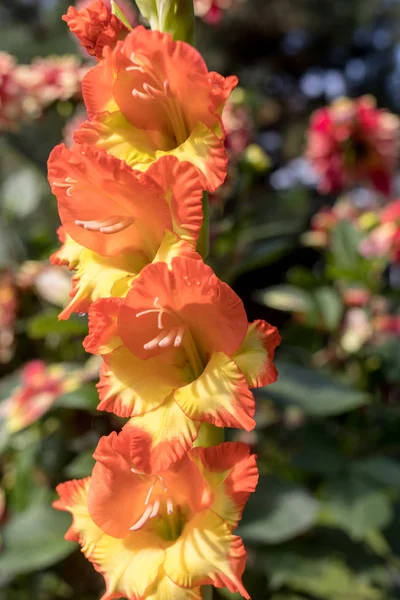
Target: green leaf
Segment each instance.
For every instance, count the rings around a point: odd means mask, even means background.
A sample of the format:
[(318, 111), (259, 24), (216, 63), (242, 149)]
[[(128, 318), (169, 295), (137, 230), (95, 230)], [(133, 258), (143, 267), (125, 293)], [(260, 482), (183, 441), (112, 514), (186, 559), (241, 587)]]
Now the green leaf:
[(96, 387), (92, 384), (86, 384), (76, 390), (63, 395), (58, 398), (53, 405), (52, 409), (60, 408), (64, 408), (95, 411), (99, 402)]
[(64, 540), (64, 535), (71, 523), (70, 515), (56, 511), (47, 503), (32, 505), (23, 512), (15, 515), (4, 527), (2, 531), (4, 548), (0, 557), (0, 578), (7, 576), (14, 576), (18, 574), (27, 573), (48, 567), (60, 561), (73, 552), (77, 546)]
[(112, 14), (113, 14), (130, 30), (132, 30), (132, 25), (131, 25), (121, 9), (115, 1), (116, 0), (111, 0), (111, 2)]
[(362, 258), (359, 252), (359, 246), (363, 235), (356, 228), (352, 222), (346, 220), (342, 220), (337, 225), (332, 232), (331, 237), (331, 245), (335, 266), (344, 271), (349, 272), (356, 270), (362, 260)]
[(277, 361), (278, 374), (279, 374), (277, 382), (265, 388), (261, 388), (255, 392), (258, 398), (268, 398), (279, 404), (286, 405), (295, 404), (304, 410), (309, 416), (322, 417), (342, 414), (369, 403), (371, 399), (367, 394), (357, 391), (328, 375), (317, 370), (285, 362)]
[(88, 451), (81, 454), (74, 459), (65, 469), (65, 473), (68, 478), (77, 479), (85, 478), (91, 474), (94, 466), (95, 462), (92, 451)]
[(256, 298), (259, 302), (272, 308), (284, 311), (306, 313), (315, 313), (316, 305), (311, 293), (300, 288), (287, 284), (276, 286), (257, 293)]
[(325, 525), (342, 528), (354, 540), (364, 540), (370, 530), (382, 530), (389, 525), (393, 517), (392, 505), (388, 497), (368, 480), (350, 474), (346, 476), (336, 478), (328, 482), (323, 491), (324, 507), (320, 517)]
[(270, 477), (263, 476), (260, 480), (255, 493), (251, 495), (238, 531), (246, 543), (277, 544), (293, 538), (309, 529), (317, 520), (319, 508), (319, 503), (302, 487)]
[(339, 325), (343, 312), (343, 305), (339, 295), (335, 289), (327, 286), (318, 288), (314, 292), (314, 299), (320, 315), (322, 324), (327, 331), (335, 331)]
[(376, 484), (380, 484), (386, 487), (400, 489), (400, 463), (393, 458), (382, 456), (375, 456), (352, 462), (351, 468), (354, 472), (372, 480)]
[(375, 529), (371, 529), (366, 532), (364, 538), (364, 542), (373, 552), (379, 556), (386, 557), (391, 554), (391, 549), (384, 535), (379, 531)]
[(286, 549), (271, 549), (265, 556), (265, 568), (270, 580), (270, 584), (273, 589), (278, 589), (284, 586), (301, 593), (325, 600), (384, 600), (383, 593), (370, 585), (366, 578), (349, 569), (341, 560), (328, 555), (318, 556), (317, 552), (307, 555), (299, 554)]
[(295, 466), (308, 472), (320, 475), (334, 475), (347, 466), (347, 461), (345, 457), (339, 454), (338, 450), (330, 445), (328, 441), (324, 443), (309, 439), (304, 443), (304, 447), (299, 450), (293, 457), (293, 462)]
[(249, 245), (246, 249), (244, 256), (242, 256), (239, 262), (232, 267), (232, 273), (229, 273), (229, 278), (233, 279), (241, 274), (267, 266), (273, 263), (290, 251), (293, 247), (293, 239), (282, 236)]
[(50, 308), (36, 315), (29, 320), (27, 326), (27, 332), (29, 337), (33, 339), (41, 339), (47, 337), (48, 335), (71, 336), (81, 336), (87, 334), (87, 320), (77, 315), (73, 315), (67, 320), (58, 320), (59, 311), (56, 309)]

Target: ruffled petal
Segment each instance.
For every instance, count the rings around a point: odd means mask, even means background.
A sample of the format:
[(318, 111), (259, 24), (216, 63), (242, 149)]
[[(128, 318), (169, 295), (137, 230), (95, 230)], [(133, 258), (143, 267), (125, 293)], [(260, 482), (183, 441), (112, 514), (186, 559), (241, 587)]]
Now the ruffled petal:
[[(192, 163), (203, 177), (203, 184), (206, 189), (211, 192), (215, 191), (225, 181), (228, 163), (228, 158), (223, 139), (212, 130), (202, 123), (198, 122), (185, 142), (173, 149), (168, 151), (158, 150), (155, 155), (159, 158), (168, 154), (176, 157), (181, 161), (187, 161)], [(135, 167), (145, 171), (146, 165), (138, 163)]]
[(161, 134), (138, 129), (130, 125), (120, 112), (115, 113), (104, 113), (82, 124), (74, 136), (75, 142), (81, 144), (94, 144), (116, 157), (124, 161), (131, 167), (140, 171), (145, 172), (153, 162), (164, 156), (174, 156), (182, 162), (189, 162), (193, 164), (200, 174), (203, 188), (207, 190), (213, 192), (225, 181), (228, 159), (223, 140), (214, 132), (201, 123), (197, 123), (185, 142), (172, 149), (168, 149), (169, 145)]
[(131, 419), (124, 427), (131, 429), (131, 448), (135, 455), (142, 458), (137, 467), (143, 471), (159, 472), (168, 469), (172, 463), (179, 461), (192, 446), (197, 436), (201, 423), (194, 421), (185, 415), (171, 397), (153, 411)]
[(85, 122), (74, 132), (74, 139), (77, 144), (83, 144), (94, 145), (105, 150), (110, 154), (117, 158), (124, 161), (130, 166), (141, 171), (145, 171), (155, 159), (155, 153), (157, 149), (164, 146), (164, 142), (162, 136), (158, 135), (154, 137), (147, 131), (138, 129), (129, 124), (129, 123), (119, 111), (117, 112), (104, 112), (92, 117), (90, 121)]
[(118, 435), (113, 431), (109, 436), (101, 438), (94, 454), (96, 461), (92, 474), (88, 498), (88, 509), (93, 520), (105, 533), (116, 538), (125, 538), (130, 532), (130, 528), (139, 520), (145, 509), (145, 502), (149, 488), (148, 477), (133, 473), (131, 469), (133, 465), (131, 459), (129, 434), (123, 431)]
[(82, 344), (88, 353), (103, 355), (111, 352), (122, 345), (122, 340), (118, 337), (117, 320), (120, 306), (123, 301), (121, 298), (106, 298), (99, 299), (91, 305), (89, 312), (89, 333)]
[(251, 454), (248, 445), (241, 443), (226, 442), (219, 445), (205, 448), (197, 447), (192, 450), (189, 455), (191, 460), (195, 461), (201, 471), (202, 475), (209, 484), (212, 495), (212, 501), (210, 508), (216, 513), (232, 528), (236, 527), (242, 516), (242, 512), (250, 494), (255, 491), (258, 480), (258, 470), (256, 464), (256, 456)]
[(101, 529), (94, 523), (89, 514), (87, 507), (87, 499), (90, 483), (90, 476), (84, 479), (68, 481), (57, 486), (56, 490), (60, 497), (59, 499), (53, 502), (53, 508), (60, 510), (70, 512), (72, 516), (72, 524), (64, 536), (66, 540), (77, 542), (82, 546), (82, 550), (88, 558), (92, 550), (103, 535)]
[(235, 76), (230, 76), (226, 78), (215, 72), (210, 72), (208, 76), (209, 81), (212, 87), (212, 110), (221, 116), (226, 101), (235, 87), (238, 85), (238, 78)]
[(133, 532), (126, 538), (122, 540), (104, 535), (94, 549), (90, 558), (104, 577), (106, 582), (106, 591), (100, 600), (112, 600), (116, 598), (126, 597), (130, 600), (142, 600), (146, 595), (147, 590), (158, 578), (159, 571), (164, 559), (166, 543), (155, 533), (148, 531), (141, 530)]
[(172, 390), (181, 385), (185, 381), (184, 374), (184, 365), (180, 365), (175, 362), (175, 358), (169, 351), (159, 357), (145, 361), (140, 360), (126, 348), (122, 346), (105, 356), (98, 387), (100, 402), (97, 409), (112, 412), (121, 417), (129, 417), (143, 414), (154, 409), (163, 403)]
[[(62, 143), (52, 151), (48, 163), (48, 177), (53, 192), (57, 197), (60, 217), (66, 231), (75, 241), (103, 256), (117, 256), (127, 251), (144, 253), (151, 261), (163, 237), (165, 229), (172, 229), (172, 218), (168, 203), (164, 197), (173, 195), (175, 189), (170, 182), (162, 187), (140, 181), (140, 174), (132, 169), (124, 162), (108, 154), (103, 150), (87, 145), (73, 146), (70, 150)], [(177, 186), (181, 186), (181, 181), (177, 181)], [(189, 196), (189, 204), (194, 201)], [(201, 199), (198, 203), (201, 211)]]
[[(82, 81), (82, 92), (85, 104), (86, 110), (90, 119), (94, 118), (98, 113), (108, 112), (112, 113), (119, 110), (118, 106), (113, 95), (113, 86), (116, 75), (116, 66), (113, 51), (106, 47), (104, 50), (103, 60), (97, 65), (88, 71)], [(121, 46), (121, 42), (116, 46)]]
[(152, 263), (163, 262), (167, 264), (169, 268), (171, 268), (173, 258), (180, 256), (197, 260), (201, 260), (201, 256), (197, 253), (189, 243), (179, 238), (174, 232), (166, 231), (162, 242)]
[(62, 266), (66, 266), (71, 270), (72, 270), (78, 267), (81, 255), (84, 250), (84, 247), (73, 240), (65, 231), (63, 227), (58, 227), (57, 233), (62, 245), (59, 249), (50, 256), (50, 261), (53, 265)]
[(193, 382), (184, 387), (181, 387), (174, 392), (174, 398), (186, 415), (193, 419), (206, 421), (219, 427), (232, 427), (250, 430), (254, 429), (255, 423), (253, 417), (255, 410), (255, 404), (253, 396), (244, 377), (235, 363), (223, 353), (214, 353), (202, 374)]
[(167, 577), (164, 575), (146, 592), (146, 600), (201, 600), (202, 596), (199, 587), (191, 589), (186, 589), (178, 586)]
[(199, 235), (203, 219), (202, 202), (203, 187), (201, 179), (195, 167), (189, 162), (181, 162), (173, 156), (166, 156), (152, 164), (141, 178), (142, 185), (148, 186), (150, 181), (154, 182), (159, 191), (159, 195), (164, 198), (169, 207), (172, 217), (172, 229), (182, 239), (194, 244)]
[(219, 588), (226, 587), (233, 593), (240, 592), (246, 599), (250, 598), (243, 586), (241, 580), (246, 558), (246, 553), (240, 538), (233, 535), (225, 522), (217, 515), (210, 510), (199, 512), (187, 525), (178, 540), (166, 550), (164, 568), (168, 577), (179, 586), (189, 588), (210, 584)]
[(106, 298), (111, 296), (113, 286), (116, 281), (132, 276), (140, 271), (146, 262), (142, 255), (131, 253), (109, 258), (101, 256), (85, 248), (80, 255), (76, 273), (73, 278), (72, 300), (64, 310), (59, 314), (59, 319), (68, 319), (72, 312), (87, 313), (92, 302), (100, 298)]
[(232, 357), (242, 372), (251, 388), (256, 388), (274, 383), (278, 377), (278, 373), (273, 361), (276, 347), (280, 344), (281, 338), (276, 328), (265, 321), (258, 320), (249, 325), (247, 334), (240, 348)]
[(61, 498), (53, 504), (54, 508), (71, 512), (74, 522), (67, 535), (67, 539), (79, 542), (85, 555), (104, 576), (106, 583), (106, 591), (101, 600), (110, 600), (120, 597), (126, 597), (130, 600), (140, 600), (144, 595), (146, 591), (156, 580), (161, 566), (164, 560), (166, 543), (155, 533), (151, 531), (143, 530), (133, 532), (123, 539), (114, 538), (104, 533), (91, 519), (88, 509), (87, 501), (90, 482), (90, 478), (78, 481), (71, 481), (60, 485), (56, 488)]

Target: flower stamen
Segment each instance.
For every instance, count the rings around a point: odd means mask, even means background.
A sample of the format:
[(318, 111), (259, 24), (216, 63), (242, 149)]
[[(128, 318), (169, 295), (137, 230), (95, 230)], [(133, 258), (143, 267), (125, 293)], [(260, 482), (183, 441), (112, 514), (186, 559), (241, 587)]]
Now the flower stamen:
[(175, 348), (181, 345), (184, 336), (185, 330), (184, 326), (174, 327), (170, 329), (166, 332), (162, 321), (163, 314), (169, 314), (170, 316), (174, 316), (172, 312), (164, 308), (160, 305), (159, 298), (155, 297), (154, 304), (155, 308), (150, 309), (137, 313), (135, 317), (138, 317), (154, 313), (158, 315), (157, 321), (158, 329), (163, 330), (158, 335), (143, 346), (145, 350), (152, 350), (158, 347), (163, 348), (169, 347), (173, 344)]
[(125, 217), (113, 216), (103, 220), (84, 221), (80, 220), (76, 220), (75, 224), (89, 231), (102, 232), (100, 233), (109, 234), (118, 233), (124, 230), (130, 226), (135, 220), (131, 217)]
[(171, 515), (173, 513), (174, 509), (173, 502), (172, 498), (167, 498), (167, 511), (168, 515)]
[(149, 505), (146, 509), (143, 514), (136, 523), (132, 526), (130, 528), (131, 531), (136, 531), (143, 527), (149, 519), (153, 511), (153, 505)]

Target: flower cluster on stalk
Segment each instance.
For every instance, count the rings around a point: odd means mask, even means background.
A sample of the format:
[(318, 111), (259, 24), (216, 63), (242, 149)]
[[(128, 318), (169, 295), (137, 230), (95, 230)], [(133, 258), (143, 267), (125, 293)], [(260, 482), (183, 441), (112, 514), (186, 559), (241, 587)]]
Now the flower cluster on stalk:
[(91, 478), (59, 484), (56, 508), (71, 512), (73, 520), (66, 539), (78, 541), (85, 555), (103, 575), (107, 586), (102, 600), (116, 598), (181, 600), (200, 598), (200, 586), (212, 585), (248, 596), (241, 581), (246, 555), (241, 539), (233, 533), (249, 495), (255, 488), (258, 477), (255, 458), (246, 444), (230, 442), (213, 445), (224, 427), (253, 430), (255, 405), (251, 389), (275, 382), (274, 351), (281, 338), (275, 328), (262, 320), (249, 324), (240, 297), (206, 265), (199, 251), (204, 233), (203, 194), (217, 189), (225, 180), (227, 165), (222, 110), (238, 79), (209, 72), (200, 54), (188, 43), (174, 40), (169, 33), (137, 27), (131, 30), (98, 1), (80, 10), (69, 10), (66, 19), (84, 45), (99, 61), (83, 79), (83, 94), (89, 119), (76, 130), (72, 147), (56, 146), (48, 161), (49, 182), (59, 204), (61, 248), (52, 256), (53, 264), (66, 265), (74, 272), (71, 300), (59, 317), (64, 319), (74, 312), (89, 313), (89, 333), (84, 343), (87, 351), (102, 357), (98, 408), (127, 419), (121, 431), (102, 438), (94, 454), (96, 462)]

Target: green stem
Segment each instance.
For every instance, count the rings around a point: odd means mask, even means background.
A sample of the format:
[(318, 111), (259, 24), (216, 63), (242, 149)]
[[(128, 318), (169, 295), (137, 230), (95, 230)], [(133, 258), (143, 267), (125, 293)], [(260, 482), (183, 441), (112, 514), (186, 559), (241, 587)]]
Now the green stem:
[(214, 595), (214, 591), (212, 586), (203, 586), (201, 589), (202, 600), (213, 600)]
[(203, 221), (197, 245), (197, 250), (201, 255), (204, 259), (208, 256), (209, 250), (209, 208), (208, 193), (203, 191), (202, 205), (203, 209)]

